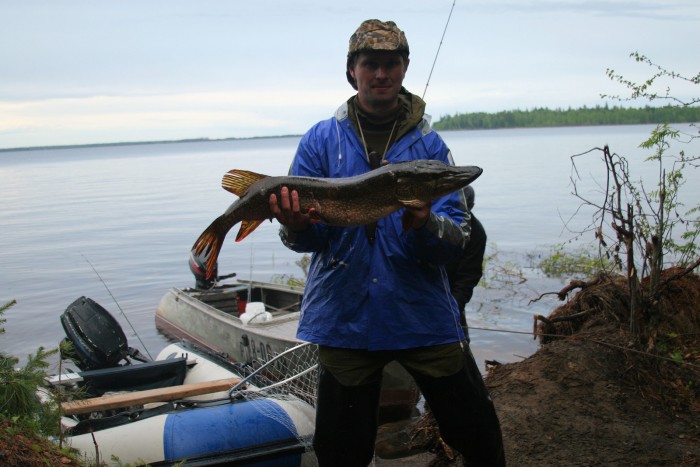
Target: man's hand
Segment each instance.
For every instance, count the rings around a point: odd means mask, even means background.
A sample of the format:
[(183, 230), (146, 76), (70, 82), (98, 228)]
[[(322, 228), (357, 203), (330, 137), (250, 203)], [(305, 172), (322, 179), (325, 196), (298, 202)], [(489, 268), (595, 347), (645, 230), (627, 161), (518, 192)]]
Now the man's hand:
[(430, 202), (421, 207), (406, 207), (402, 219), (402, 223), (403, 231), (406, 232), (410, 230), (416, 230), (422, 228), (427, 222), (430, 216), (431, 208)]
[(299, 200), (299, 196), (296, 190), (289, 191), (288, 187), (282, 187), (279, 199), (276, 194), (271, 194), (269, 200), (270, 210), (273, 216), (277, 219), (279, 223), (285, 226), (295, 232), (300, 232), (306, 230), (312, 222), (312, 216), (314, 209), (311, 209), (306, 212), (302, 212)]

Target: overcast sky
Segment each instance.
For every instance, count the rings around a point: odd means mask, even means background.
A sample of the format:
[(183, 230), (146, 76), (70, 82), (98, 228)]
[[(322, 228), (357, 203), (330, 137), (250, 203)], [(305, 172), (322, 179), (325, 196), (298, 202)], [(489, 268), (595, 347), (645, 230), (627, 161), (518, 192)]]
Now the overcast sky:
[[(408, 0), (335, 2), (330, 0), (259, 0), (255, 1), (171, 0), (70, 1), (0, 0), (0, 148), (113, 142), (262, 136), (304, 133), (316, 121), (327, 118), (353, 92), (344, 75), (348, 38), (364, 18), (393, 19), (405, 32), (412, 52), (405, 87), (422, 96), (454, 0)], [(628, 58), (631, 52), (639, 51), (665, 67), (691, 76), (699, 71), (700, 2), (696, 0), (457, 0), (427, 92), (428, 112), (435, 120), (452, 113), (605, 105), (599, 94), (622, 94), (626, 90), (605, 76), (609, 67), (633, 79), (647, 78), (653, 70)]]

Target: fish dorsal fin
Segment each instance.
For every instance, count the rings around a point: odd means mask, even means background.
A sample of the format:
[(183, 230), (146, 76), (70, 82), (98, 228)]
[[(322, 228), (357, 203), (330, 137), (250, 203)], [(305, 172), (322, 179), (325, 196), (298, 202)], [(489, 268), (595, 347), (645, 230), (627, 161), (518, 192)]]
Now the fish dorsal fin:
[(233, 169), (224, 175), (222, 181), (222, 188), (240, 197), (243, 196), (251, 185), (258, 181), (268, 177), (267, 175), (260, 174), (250, 171)]

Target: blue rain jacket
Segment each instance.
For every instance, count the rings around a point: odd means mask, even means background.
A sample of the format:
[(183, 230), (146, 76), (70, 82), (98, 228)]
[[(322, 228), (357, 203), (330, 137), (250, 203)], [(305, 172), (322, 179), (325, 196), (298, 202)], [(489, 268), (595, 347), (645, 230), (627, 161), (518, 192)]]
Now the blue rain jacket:
[[(404, 349), (457, 342), (464, 339), (456, 302), (451, 294), (444, 266), (451, 258), (460, 256), (469, 239), (469, 215), (463, 193), (459, 191), (433, 202), (431, 215), (425, 227), (414, 231), (402, 232), (402, 209), (378, 221), (374, 245), (368, 242), (364, 227), (336, 227), (321, 223), (312, 224), (308, 230), (297, 234), (282, 226), (280, 235), (285, 245), (296, 252), (312, 253), (297, 335), (299, 339), (333, 347), (374, 350)], [(316, 124), (302, 138), (290, 170), (290, 175), (332, 178), (355, 176), (371, 170), (363, 144), (349, 119), (346, 102), (332, 118)], [(389, 163), (421, 159), (433, 159), (453, 164), (451, 154), (445, 143), (425, 119), (394, 143), (384, 157)]]

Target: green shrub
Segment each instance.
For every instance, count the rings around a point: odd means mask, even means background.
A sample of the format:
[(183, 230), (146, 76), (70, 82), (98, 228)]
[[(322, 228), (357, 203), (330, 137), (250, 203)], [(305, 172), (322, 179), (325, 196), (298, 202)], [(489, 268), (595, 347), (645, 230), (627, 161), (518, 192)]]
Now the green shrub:
[[(57, 349), (47, 351), (40, 347), (35, 354), (29, 356), (24, 366), (18, 367), (19, 360), (15, 357), (0, 352), (0, 418), (8, 420), (33, 432), (44, 435), (57, 434), (60, 416), (57, 403), (49, 396), (46, 401), (41, 401), (37, 395), (37, 389), (44, 386), (44, 380), (48, 363), (47, 359), (56, 353)], [(14, 300), (0, 307), (0, 325), (6, 321), (3, 317), (5, 311), (15, 304)], [(0, 326), (0, 334), (4, 334), (5, 329)]]
[(538, 266), (548, 277), (559, 278), (575, 278), (582, 279), (593, 276), (600, 270), (610, 270), (610, 262), (598, 257), (585, 248), (581, 248), (574, 250), (566, 250), (562, 245), (552, 248), (549, 256), (543, 259)]

